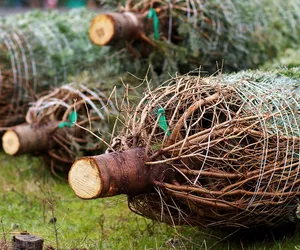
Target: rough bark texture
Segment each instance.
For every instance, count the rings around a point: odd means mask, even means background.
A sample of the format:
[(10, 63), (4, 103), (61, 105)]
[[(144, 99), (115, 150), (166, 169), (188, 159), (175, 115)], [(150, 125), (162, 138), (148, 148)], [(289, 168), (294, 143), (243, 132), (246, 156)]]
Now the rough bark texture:
[(128, 194), (132, 195), (144, 192), (152, 185), (154, 180), (160, 176), (163, 171), (164, 166), (155, 166), (155, 168), (145, 165), (145, 148), (134, 148), (121, 152), (117, 152), (95, 156), (81, 158), (74, 163), (69, 173), (69, 184), (78, 197), (84, 199), (90, 199), (113, 196), (120, 194)]
[(37, 236), (28, 234), (20, 234), (22, 235), (13, 236), (12, 243), (13, 241), (13, 250), (42, 250), (43, 248), (43, 239)]
[(143, 28), (142, 21), (142, 16), (131, 12), (125, 12), (121, 13), (112, 13), (102, 14), (94, 18), (89, 29), (89, 34), (91, 41), (97, 45), (102, 46), (112, 44), (116, 42), (121, 39), (124, 40), (132, 40), (138, 37), (140, 33)]
[(54, 147), (56, 144), (52, 139), (51, 141), (51, 136), (54, 132), (59, 134), (63, 136), (66, 135), (66, 131), (71, 128), (58, 128), (59, 121), (55, 121), (44, 124), (35, 125), (29, 124), (24, 124), (17, 126), (11, 128), (10, 130), (6, 131), (2, 138), (2, 145), (4, 150), (7, 154), (14, 155), (25, 153), (44, 152)]

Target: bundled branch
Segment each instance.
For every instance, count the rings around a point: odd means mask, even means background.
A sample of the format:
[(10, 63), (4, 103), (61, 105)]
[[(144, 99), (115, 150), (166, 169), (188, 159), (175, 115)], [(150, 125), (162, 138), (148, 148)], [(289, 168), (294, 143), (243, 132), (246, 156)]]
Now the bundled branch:
[[(26, 115), (26, 123), (9, 128), (2, 137), (2, 145), (5, 152), (11, 155), (27, 153), (39, 153), (48, 156), (53, 173), (57, 170), (66, 172), (77, 157), (88, 155), (99, 154), (107, 147), (104, 142), (105, 140), (109, 141), (111, 132), (113, 128), (117, 114), (117, 110), (107, 94), (111, 90), (106, 88), (104, 84), (100, 82), (96, 83), (92, 82), (88, 84), (84, 81), (77, 81), (63, 86), (41, 97), (34, 103), (30, 107)], [(89, 75), (84, 73), (81, 77), (85, 75)]]
[(161, 86), (146, 93), (133, 112), (127, 112), (127, 125), (119, 135), (115, 137), (111, 146), (115, 152), (91, 157), (84, 157), (75, 161), (69, 173), (69, 184), (77, 196), (83, 199), (92, 199), (120, 194), (128, 194), (129, 208), (134, 212), (152, 219), (172, 224), (183, 224), (214, 228), (227, 227), (275, 226), (294, 219), (299, 201), (300, 139), (300, 91), (299, 68), (294, 68), (295, 75), (291, 76), (292, 72), (277, 71), (273, 72), (247, 71), (234, 74), (205, 78), (189, 75), (172, 78)]
[(250, 1), (228, 0), (224, 1), (212, 0), (149, 1), (126, 0), (128, 1), (107, 1), (111, 6), (119, 7), (119, 12), (101, 14), (93, 19), (89, 30), (89, 34), (92, 41), (100, 46), (111, 45), (117, 48), (124, 46), (136, 57), (142, 58), (147, 57), (156, 74), (161, 74), (179, 71), (184, 74), (200, 65), (207, 71), (214, 72), (219, 68), (229, 71), (251, 68), (256, 68), (267, 61), (271, 60), (288, 47), (298, 47), (300, 40), (300, 28), (297, 24), (300, 18), (300, 3), (296, 0), (289, 0), (284, 3), (278, 0), (272, 1), (265, 0), (261, 1)]
[(28, 106), (28, 102), (37, 100), (39, 94), (44, 91), (48, 91), (51, 87), (56, 87), (66, 83), (69, 75), (77, 73), (84, 69), (97, 66), (104, 56), (108, 49), (102, 49), (92, 44), (87, 37), (87, 31), (90, 21), (95, 13), (85, 10), (77, 10), (64, 13), (54, 12), (31, 12), (28, 14), (10, 16), (3, 20), (0, 27), (0, 106), (0, 127), (5, 127), (21, 123), (24, 119)]

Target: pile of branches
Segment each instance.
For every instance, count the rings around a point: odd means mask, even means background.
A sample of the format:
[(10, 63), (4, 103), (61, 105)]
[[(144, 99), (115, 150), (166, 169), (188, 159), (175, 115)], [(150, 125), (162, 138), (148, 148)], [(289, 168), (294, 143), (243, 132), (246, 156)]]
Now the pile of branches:
[(48, 91), (51, 87), (56, 87), (66, 83), (69, 75), (76, 74), (84, 69), (94, 67), (100, 63), (108, 49), (98, 47), (92, 44), (88, 38), (87, 31), (89, 24), (96, 13), (82, 9), (63, 13), (57, 12), (47, 12), (35, 11), (20, 15), (12, 15), (2, 20), (0, 27), (0, 107), (0, 127), (4, 127), (14, 125), (24, 121), (24, 114), (27, 110), (29, 102), (37, 100), (39, 94), (44, 91)]
[[(297, 24), (300, 18), (300, 3), (296, 0), (288, 0), (283, 4), (280, 0), (270, 1), (266, 0), (260, 1), (250, 1), (228, 0), (224, 1), (208, 0), (153, 1), (149, 0), (139, 1), (133, 0), (125, 1), (105, 1), (111, 6), (118, 8), (120, 14), (114, 13), (107, 13), (106, 18), (96, 17), (91, 24), (90, 35), (92, 41), (99, 45), (112, 44), (115, 48), (126, 47), (136, 57), (149, 57), (146, 61), (152, 65), (155, 72), (154, 76), (160, 74), (167, 74), (178, 71), (185, 73), (200, 66), (206, 71), (215, 72), (217, 68), (222, 68), (227, 71), (233, 71), (251, 68), (256, 68), (266, 61), (271, 60), (288, 47), (298, 47), (300, 40), (300, 28)], [(109, 27), (110, 21), (114, 27), (114, 32)], [(98, 42), (106, 39), (105, 43)], [(106, 38), (112, 36), (111, 40)], [(103, 22), (103, 26), (99, 23)]]
[(36, 153), (44, 155), (48, 161), (52, 171), (55, 175), (57, 170), (67, 172), (76, 158), (86, 155), (92, 155), (102, 153), (107, 146), (105, 141), (110, 141), (111, 132), (113, 130), (118, 112), (109, 95), (111, 90), (100, 79), (96, 82), (91, 81), (91, 74), (84, 71), (81, 75), (76, 77), (77, 81), (60, 87), (39, 98), (36, 102), (32, 103), (26, 115), (26, 123), (8, 128), (2, 138), (2, 145), (5, 152), (11, 155), (16, 155), (26, 153)]
[[(95, 180), (100, 179), (98, 188), (77, 186), (75, 181), (85, 177), (78, 177), (80, 172), (79, 163), (89, 166), (85, 158), (74, 163), (69, 176), (69, 183), (78, 196), (85, 199), (104, 197), (124, 193), (128, 194), (129, 206), (132, 211), (152, 219), (172, 224), (184, 224), (215, 228), (228, 227), (275, 226), (295, 218), (300, 195), (300, 181), (300, 81), (296, 74), (300, 69), (295, 67), (295, 77), (290, 77), (291, 71), (286, 74), (283, 70), (273, 72), (247, 71), (234, 74), (204, 78), (190, 75), (175, 77), (156, 89), (147, 91), (133, 112), (127, 112), (126, 127), (114, 140), (113, 148), (116, 152), (105, 155), (88, 158), (99, 168), (100, 178), (92, 171), (89, 178)], [(113, 191), (106, 187), (103, 171), (110, 168), (109, 177), (117, 180)], [(114, 170), (118, 159), (123, 159), (117, 169), (123, 169), (115, 179)], [(111, 158), (111, 162), (106, 166), (107, 161)], [(128, 163), (134, 160), (137, 164)], [(130, 171), (126, 172), (127, 166)], [(85, 173), (89, 172), (86, 167)]]

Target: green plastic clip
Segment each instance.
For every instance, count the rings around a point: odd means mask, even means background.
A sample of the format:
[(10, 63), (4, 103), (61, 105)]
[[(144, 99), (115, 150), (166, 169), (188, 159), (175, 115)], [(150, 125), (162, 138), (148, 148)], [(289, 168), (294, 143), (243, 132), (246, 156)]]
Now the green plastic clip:
[(73, 127), (75, 122), (77, 121), (77, 118), (78, 116), (76, 111), (73, 111), (69, 114), (68, 119), (70, 121), (65, 121), (61, 122), (58, 126), (58, 128), (69, 127)]
[(154, 38), (155, 40), (159, 40), (160, 37), (159, 32), (159, 20), (156, 10), (154, 8), (150, 8), (147, 18), (148, 16), (148, 19), (153, 19), (153, 24), (154, 34)]
[(165, 110), (163, 108), (159, 108), (158, 111), (159, 120), (158, 123), (160, 127), (165, 133), (166, 134), (168, 135), (166, 136), (170, 136), (171, 133), (170, 132), (167, 122), (165, 115)]

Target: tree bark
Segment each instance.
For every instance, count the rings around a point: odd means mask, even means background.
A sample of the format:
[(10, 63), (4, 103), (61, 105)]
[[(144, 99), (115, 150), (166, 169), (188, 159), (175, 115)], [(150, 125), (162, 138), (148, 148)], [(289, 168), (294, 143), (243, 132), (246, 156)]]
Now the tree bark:
[(96, 44), (102, 46), (113, 44), (119, 40), (133, 40), (139, 37), (140, 34), (143, 29), (143, 23), (142, 16), (131, 12), (124, 12), (122, 13), (111, 13), (103, 14), (99, 15), (92, 20), (89, 30), (89, 36), (92, 42)]
[(135, 148), (124, 151), (89, 157), (84, 157), (79, 159), (73, 164), (69, 173), (69, 184), (77, 196), (82, 199), (91, 199), (114, 196), (120, 194), (126, 194), (133, 195), (145, 192), (150, 187), (153, 185), (153, 181), (160, 178), (166, 166), (160, 165), (150, 166), (145, 164), (145, 148)]
[(22, 235), (13, 236), (12, 243), (13, 241), (13, 250), (42, 250), (43, 248), (43, 239), (37, 236), (28, 234), (20, 234)]
[(2, 138), (2, 145), (3, 149), (7, 154), (12, 155), (16, 155), (25, 153), (44, 152), (54, 147), (55, 147), (56, 143), (50, 138), (53, 133), (58, 133), (64, 137), (71, 129), (75, 131), (75, 128), (58, 128), (59, 121), (55, 121), (44, 124), (40, 124), (36, 125), (26, 124), (19, 125), (11, 128), (5, 132)]

